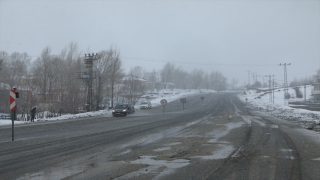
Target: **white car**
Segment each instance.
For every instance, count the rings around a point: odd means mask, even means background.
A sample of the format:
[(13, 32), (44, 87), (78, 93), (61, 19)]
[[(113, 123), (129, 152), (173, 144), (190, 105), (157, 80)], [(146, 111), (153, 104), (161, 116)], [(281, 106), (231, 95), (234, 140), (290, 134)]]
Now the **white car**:
[(151, 103), (148, 101), (143, 101), (145, 102), (141, 102), (140, 105), (140, 109), (151, 109), (152, 107)]

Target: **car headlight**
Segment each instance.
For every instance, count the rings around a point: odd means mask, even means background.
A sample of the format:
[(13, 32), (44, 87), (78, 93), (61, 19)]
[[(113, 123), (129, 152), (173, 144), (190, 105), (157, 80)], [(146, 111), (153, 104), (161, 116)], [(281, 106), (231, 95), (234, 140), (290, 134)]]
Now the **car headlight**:
[(112, 112), (115, 112), (115, 110), (112, 110)]
[(126, 112), (126, 109), (124, 109), (123, 112)]

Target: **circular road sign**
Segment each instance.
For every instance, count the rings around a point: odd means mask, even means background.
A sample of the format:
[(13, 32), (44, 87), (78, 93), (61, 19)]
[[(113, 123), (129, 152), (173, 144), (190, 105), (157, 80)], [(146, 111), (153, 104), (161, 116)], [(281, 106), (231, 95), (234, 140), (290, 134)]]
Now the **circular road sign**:
[(165, 99), (163, 99), (160, 101), (161, 105), (165, 106), (167, 102), (167, 100)]

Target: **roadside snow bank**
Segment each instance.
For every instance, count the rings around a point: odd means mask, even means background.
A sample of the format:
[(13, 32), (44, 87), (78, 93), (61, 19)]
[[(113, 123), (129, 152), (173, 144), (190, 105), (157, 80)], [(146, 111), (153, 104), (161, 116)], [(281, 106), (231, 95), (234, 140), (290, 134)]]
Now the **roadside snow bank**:
[[(183, 97), (186, 97), (192, 95), (204, 93), (211, 93), (216, 91), (210, 90), (188, 90), (175, 89), (171, 90), (167, 90), (159, 91), (160, 92), (156, 94), (158, 95), (154, 95), (152, 100), (149, 101), (152, 103), (152, 107), (160, 106), (160, 102), (162, 99), (166, 99), (168, 103)], [(110, 114), (112, 113), (108, 110), (99, 110), (101, 111), (96, 111), (83, 113), (75, 114), (68, 114), (57, 117), (43, 118), (35, 119), (35, 121), (47, 121), (62, 120), (79, 118), (88, 117), (98, 116), (106, 114)], [(0, 126), (3, 125), (9, 125), (12, 123), (11, 120), (5, 119), (7, 120), (0, 119)], [(20, 124), (29, 123), (31, 122), (23, 121), (15, 121), (14, 124)], [(137, 109), (139, 109), (139, 101), (135, 107)]]
[(276, 98), (275, 104), (271, 103), (269, 103), (269, 94), (261, 92), (262, 93), (255, 93), (254, 91), (250, 90), (251, 91), (246, 91), (246, 94), (240, 94), (238, 95), (239, 99), (245, 103), (247, 98), (247, 105), (252, 108), (269, 114), (274, 116), (278, 118), (284, 119), (288, 121), (296, 123), (305, 128), (320, 131), (320, 112), (306, 110), (304, 109), (298, 109), (287, 106), (284, 106), (283, 95), (283, 91), (278, 93), (275, 93), (275, 100)]

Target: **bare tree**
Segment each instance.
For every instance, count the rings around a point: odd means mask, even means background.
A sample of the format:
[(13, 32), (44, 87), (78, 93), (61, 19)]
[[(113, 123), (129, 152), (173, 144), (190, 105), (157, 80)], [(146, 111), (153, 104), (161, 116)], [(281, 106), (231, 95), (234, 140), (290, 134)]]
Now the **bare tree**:
[(134, 66), (136, 67), (131, 68), (129, 74), (131, 76), (138, 78), (145, 78), (143, 77), (145, 74), (145, 72), (142, 67), (138, 66)]
[(149, 82), (154, 82), (154, 86), (157, 91), (158, 91), (164, 87), (161, 85), (161, 70), (155, 71), (157, 70), (154, 70), (152, 71), (150, 77), (151, 75)]
[(179, 67), (175, 69), (174, 74), (173, 83), (174, 83), (176, 88), (186, 89), (188, 84), (191, 82), (189, 82), (190, 80), (189, 81), (190, 76), (189, 73), (184, 70), (180, 67)]
[(27, 53), (21, 53), (15, 52), (10, 55), (9, 57), (6, 53), (1, 53), (2, 55), (2, 62), (3, 70), (0, 72), (1, 76), (1, 82), (2, 82), (9, 86), (9, 89), (12, 89), (14, 87), (18, 88), (22, 85), (23, 79), (27, 74), (27, 66), (30, 60), (30, 58)]
[(94, 64), (94, 71), (95, 71), (97, 75), (96, 80), (96, 108), (98, 111), (100, 103), (102, 99), (102, 89), (106, 87), (108, 80), (109, 82), (109, 77), (110, 71), (107, 71), (111, 68), (112, 56), (112, 51), (108, 51), (104, 50), (104, 51), (99, 52), (100, 59), (97, 60)]
[(208, 90), (210, 87), (210, 81), (209, 83), (210, 75), (208, 73), (204, 73), (203, 78), (203, 79), (202, 83), (204, 88)]
[(50, 52), (51, 54), (51, 49), (50, 47), (46, 47), (42, 52), (40, 57), (33, 63), (33, 69), (32, 67), (33, 77), (34, 83), (37, 85), (39, 93), (41, 94), (43, 100), (46, 100), (47, 94), (47, 89), (48, 75), (49, 61), (51, 57)]
[(210, 82), (212, 89), (213, 89), (217, 91), (225, 90), (227, 85), (227, 78), (220, 72), (216, 71), (212, 71), (210, 75)]
[(192, 88), (198, 89), (202, 82), (203, 81), (204, 71), (200, 69), (195, 68), (195, 70), (194, 68), (190, 75), (191, 78)]
[(130, 72), (128, 76), (124, 78), (123, 84), (124, 84), (122, 91), (124, 95), (128, 102), (135, 104), (144, 93), (145, 95), (146, 89), (146, 83), (147, 81), (140, 78), (134, 77)]
[(76, 73), (84, 69), (84, 58), (79, 55), (78, 51), (78, 47), (76, 43), (71, 42), (65, 49), (63, 49), (60, 56), (62, 60), (62, 63), (60, 67), (60, 73), (58, 84), (59, 93), (58, 100), (60, 104), (59, 110), (61, 113), (62, 109), (67, 112), (73, 113), (77, 113), (80, 107), (84, 108), (86, 100), (86, 84), (83, 80), (77, 79)]
[(0, 88), (3, 88), (4, 90), (5, 86), (4, 84), (5, 78), (6, 77), (4, 72), (1, 72), (1, 70), (5, 68), (3, 68), (5, 64), (5, 63), (9, 57), (8, 53), (4, 51), (0, 51), (0, 81), (2, 86), (0, 86)]
[(161, 73), (161, 80), (163, 84), (164, 88), (165, 90), (166, 88), (168, 83), (173, 81), (173, 77), (175, 68), (175, 65), (172, 63), (169, 62), (162, 68)]
[(122, 62), (120, 58), (120, 54), (118, 50), (114, 47), (112, 47), (108, 50), (108, 54), (109, 52), (111, 57), (111, 62), (109, 67), (108, 70), (110, 74), (109, 73), (110, 78), (111, 96), (111, 107), (113, 107), (114, 99), (114, 89), (115, 85), (121, 81), (123, 76)]
[(233, 90), (237, 90), (238, 79), (232, 78), (231, 81), (230, 87), (231, 86), (230, 88)]
[(8, 53), (4, 51), (0, 51), (0, 72), (1, 70), (4, 62), (8, 57)]

